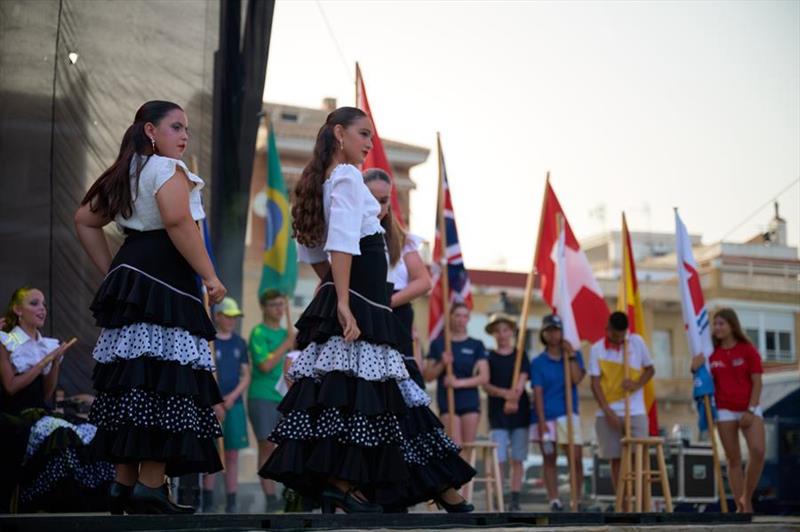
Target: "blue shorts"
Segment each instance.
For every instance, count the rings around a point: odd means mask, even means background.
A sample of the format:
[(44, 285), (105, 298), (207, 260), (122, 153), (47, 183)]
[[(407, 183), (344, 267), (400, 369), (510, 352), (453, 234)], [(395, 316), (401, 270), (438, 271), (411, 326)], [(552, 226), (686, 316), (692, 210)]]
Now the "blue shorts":
[(522, 427), (513, 429), (492, 429), (490, 432), (490, 437), (493, 442), (497, 444), (498, 462), (505, 463), (508, 457), (508, 450), (510, 446), (511, 460), (522, 462), (527, 458), (528, 450), (528, 427)]

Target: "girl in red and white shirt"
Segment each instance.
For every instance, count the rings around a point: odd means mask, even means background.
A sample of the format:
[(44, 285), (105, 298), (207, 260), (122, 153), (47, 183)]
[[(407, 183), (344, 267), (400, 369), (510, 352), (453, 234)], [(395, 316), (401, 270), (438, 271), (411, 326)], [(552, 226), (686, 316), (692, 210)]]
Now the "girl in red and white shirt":
[[(738, 512), (753, 513), (752, 497), (762, 471), (764, 462), (765, 434), (762, 411), (759, 405), (762, 386), (762, 373), (761, 356), (743, 332), (738, 317), (732, 309), (722, 308), (715, 314), (713, 322), (713, 340), (715, 349), (708, 361), (714, 381), (716, 405), (718, 409), (718, 432), (727, 456), (730, 487), (733, 492)], [(744, 436), (747, 445), (749, 459), (743, 475), (739, 438), (739, 429)], [(697, 355), (692, 366), (703, 364), (703, 355)]]

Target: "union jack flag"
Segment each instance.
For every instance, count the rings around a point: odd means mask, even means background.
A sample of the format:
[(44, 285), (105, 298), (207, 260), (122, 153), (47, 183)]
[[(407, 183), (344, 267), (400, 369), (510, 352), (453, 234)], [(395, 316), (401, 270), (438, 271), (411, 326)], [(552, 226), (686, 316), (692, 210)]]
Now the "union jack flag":
[[(449, 303), (461, 302), (465, 303), (469, 309), (473, 309), (473, 303), (470, 283), (467, 271), (464, 265), (459, 241), (453, 206), (448, 184), (443, 153), (440, 141), (438, 146), (440, 169), (442, 176), (442, 186), (438, 194), (444, 194), (444, 218), (446, 238), (447, 264), (449, 288)], [(437, 210), (436, 233), (431, 268), (433, 287), (429, 301), (429, 338), (432, 343), (443, 331), (444, 325), (442, 273), (442, 246), (438, 212)], [(437, 205), (441, 205), (441, 201), (437, 201)]]

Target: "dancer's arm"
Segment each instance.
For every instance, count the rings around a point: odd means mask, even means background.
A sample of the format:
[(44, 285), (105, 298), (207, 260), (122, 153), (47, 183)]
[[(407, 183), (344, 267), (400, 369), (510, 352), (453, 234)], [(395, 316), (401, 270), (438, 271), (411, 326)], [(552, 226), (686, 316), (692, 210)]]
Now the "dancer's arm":
[(27, 371), (23, 373), (16, 375), (10, 360), (10, 354), (3, 345), (0, 345), (0, 378), (2, 381), (3, 392), (8, 395), (12, 396), (31, 384), (43, 371), (44, 365), (38, 364)]
[(360, 335), (360, 331), (349, 306), (349, 294), (350, 275), (352, 260), (352, 255), (343, 252), (335, 251), (331, 251), (331, 267), (332, 275), (337, 296), (337, 310), (339, 322), (343, 330), (344, 339), (348, 342), (356, 340)]
[(209, 298), (212, 304), (218, 303), (225, 297), (226, 289), (217, 276), (202, 240), (201, 234), (198, 226), (191, 215), (189, 197), (190, 191), (196, 185), (188, 179), (182, 168), (178, 168), (173, 176), (166, 181), (156, 192), (156, 198), (162, 221), (171, 241), (193, 269), (201, 278), (208, 291)]
[(112, 259), (110, 249), (102, 228), (111, 221), (98, 212), (92, 212), (89, 202), (80, 206), (76, 212), (74, 218), (74, 223), (79, 240), (82, 246), (99, 272), (104, 275), (108, 272)]
[(400, 306), (428, 293), (432, 287), (431, 279), (428, 271), (421, 257), (417, 251), (413, 251), (403, 256), (404, 261), (409, 275), (409, 281), (406, 287), (392, 295), (391, 300), (391, 306), (394, 307)]

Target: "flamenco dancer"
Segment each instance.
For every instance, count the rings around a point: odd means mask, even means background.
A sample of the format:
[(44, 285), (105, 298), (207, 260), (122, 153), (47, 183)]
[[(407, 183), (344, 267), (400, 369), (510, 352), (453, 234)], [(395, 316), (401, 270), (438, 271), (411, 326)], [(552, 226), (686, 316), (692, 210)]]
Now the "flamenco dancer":
[[(90, 410), (90, 421), (98, 426), (93, 445), (97, 458), (116, 464), (116, 478), (111, 488), (111, 513), (193, 513), (193, 508), (172, 503), (164, 477), (199, 472), (214, 473), (222, 468), (213, 440), (222, 435), (218, 418), (224, 416), (219, 388), (212, 374), (214, 365), (208, 343), (217, 335), (203, 305), (198, 275), (213, 304), (221, 301), (227, 291), (217, 276), (203, 244), (197, 222), (205, 217), (201, 201), (202, 179), (191, 173), (181, 159), (188, 143), (187, 114), (174, 102), (149, 101), (140, 107), (123, 138), (116, 161), (92, 184), (75, 216), (76, 231), (87, 254), (105, 278), (90, 307), (98, 325), (103, 328), (92, 355), (97, 363), (93, 375), (97, 397)], [(113, 260), (102, 227), (113, 221), (125, 230), (126, 239)]]
[(409, 409), (408, 415), (403, 418), (401, 426), (405, 440), (403, 450), (410, 474), (403, 500), (383, 509), (388, 512), (407, 512), (407, 507), (432, 499), (448, 512), (471, 512), (475, 506), (466, 502), (457, 490), (475, 475), (475, 470), (459, 456), (460, 448), (445, 434), (443, 425), (429, 407), (430, 398), (424, 391), (424, 381), (418, 364), (414, 357), (414, 348), (411, 340), (414, 317), (411, 301), (427, 293), (431, 287), (431, 279), (419, 252), (422, 239), (404, 231), (391, 211), (390, 201), (391, 187), (391, 178), (384, 170), (374, 168), (363, 172), (364, 181), (381, 207), (378, 217), (385, 231), (390, 267), (389, 279), (392, 287), (391, 306), (402, 324), (409, 338), (399, 348), (411, 380), (400, 382), (405, 397), (410, 399), (406, 404)]
[(312, 265), (322, 281), (315, 296), (296, 324), (297, 346), (301, 351), (288, 373), (294, 383), (278, 408), (284, 416), (269, 438), (278, 445), (258, 474), (281, 482), (307, 498), (319, 500), (325, 513), (334, 512), (337, 507), (347, 512), (381, 513), (383, 505), (399, 501), (410, 472), (403, 458), (401, 421), (407, 409), (398, 383), (409, 377), (397, 346), (408, 340), (400, 323), (391, 311), (387, 283), (388, 268), (383, 233), (378, 217), (380, 209), (357, 168), (372, 146), (372, 123), (360, 109), (345, 107), (332, 111), (318, 133), (312, 157), (298, 182), (292, 214), (299, 259)]

